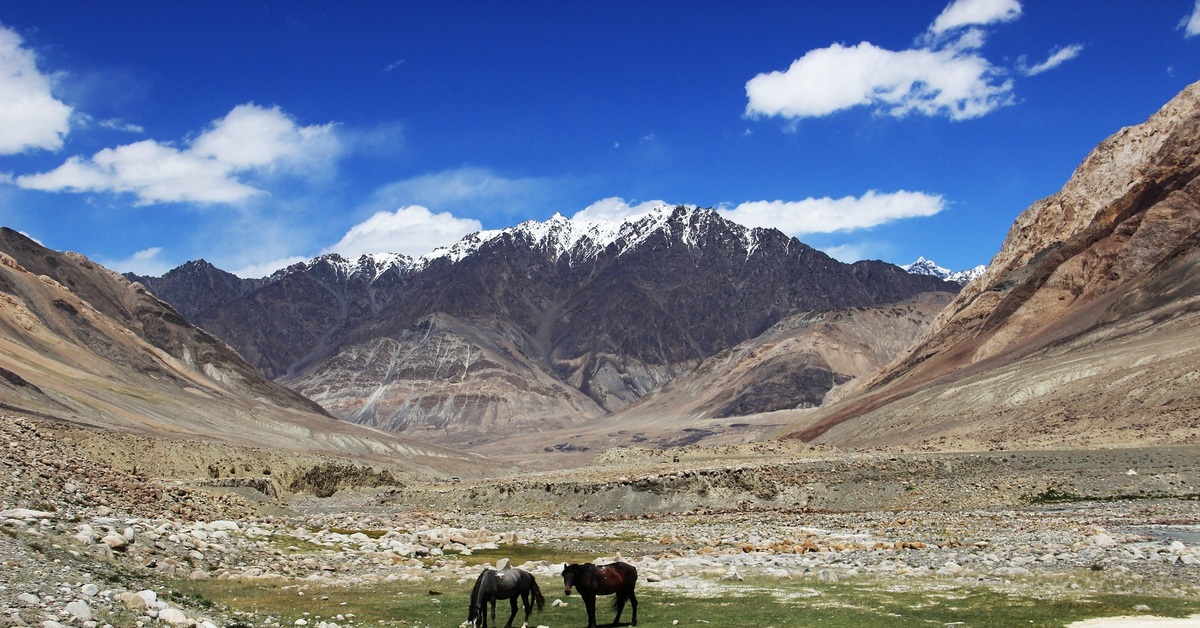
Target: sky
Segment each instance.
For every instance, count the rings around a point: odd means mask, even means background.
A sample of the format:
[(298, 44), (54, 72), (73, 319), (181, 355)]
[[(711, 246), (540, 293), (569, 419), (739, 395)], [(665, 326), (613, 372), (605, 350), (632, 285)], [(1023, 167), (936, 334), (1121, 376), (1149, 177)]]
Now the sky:
[(1092, 148), (1122, 127), (1139, 124), (1200, 75), (1200, 0), (1106, 1), (1046, 0), (626, 1), (312, 1), (114, 2), (44, 0), (0, 4), (0, 222), (54, 249), (76, 251), (117, 271), (154, 275), (201, 257), (240, 276), (257, 277), (321, 254), (391, 252), (419, 256), (473, 232), (562, 216), (615, 221), (661, 202), (712, 208), (745, 226), (776, 228), (845, 262), (873, 258), (903, 265), (923, 256), (955, 271), (986, 263), (998, 251), (1014, 218), (1030, 204), (1057, 191)]

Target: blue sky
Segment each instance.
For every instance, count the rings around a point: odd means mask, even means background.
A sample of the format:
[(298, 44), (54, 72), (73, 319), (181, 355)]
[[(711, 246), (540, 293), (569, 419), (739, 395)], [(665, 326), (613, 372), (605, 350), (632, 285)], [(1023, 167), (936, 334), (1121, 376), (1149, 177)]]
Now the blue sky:
[(245, 276), (261, 276), (291, 262), (326, 253), (398, 252), (417, 256), (469, 233), (553, 216), (619, 219), (655, 201), (711, 207), (746, 225), (776, 227), (845, 261), (868, 258), (906, 264), (923, 255), (956, 270), (984, 263), (998, 250), (1013, 219), (1032, 202), (1056, 191), (1095, 144), (1125, 125), (1138, 124), (1200, 75), (1200, 19), (1196, 0), (1137, 2), (978, 0), (790, 2), (308, 2), (65, 2), (48, 0), (0, 6), (0, 224), (23, 231), (53, 249), (78, 251), (116, 270), (155, 274), (200, 257)]

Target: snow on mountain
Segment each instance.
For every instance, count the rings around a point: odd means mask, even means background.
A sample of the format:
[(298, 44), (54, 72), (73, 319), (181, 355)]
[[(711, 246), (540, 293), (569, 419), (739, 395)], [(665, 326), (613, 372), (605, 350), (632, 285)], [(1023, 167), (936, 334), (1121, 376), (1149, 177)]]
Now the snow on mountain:
[(673, 219), (687, 224), (681, 235), (680, 241), (689, 246), (699, 246), (706, 229), (716, 220), (735, 231), (750, 252), (757, 244), (756, 230), (746, 228), (721, 218), (710, 210), (660, 204), (647, 212), (617, 220), (593, 220), (571, 219), (557, 213), (546, 221), (526, 221), (512, 228), (475, 232), (450, 246), (438, 248), (415, 261), (418, 266), (426, 265), (438, 259), (446, 259), (456, 263), (471, 255), (488, 243), (506, 235), (528, 242), (531, 246), (560, 256), (567, 255), (574, 262), (594, 257), (615, 243), (619, 245), (618, 256), (633, 249), (657, 232), (669, 227)]
[(921, 256), (918, 260), (910, 264), (899, 267), (912, 274), (934, 276), (961, 285), (965, 285), (975, 278), (982, 275), (987, 268), (983, 264), (970, 269), (956, 272), (938, 265), (934, 262)]
[(373, 282), (387, 272), (394, 269), (401, 273), (413, 268), (416, 262), (406, 255), (391, 253), (381, 253), (365, 254), (354, 260), (333, 253), (319, 256), (306, 262), (298, 263), (278, 271), (268, 278), (269, 283), (294, 272), (311, 271), (315, 269), (326, 269), (339, 278), (351, 279), (364, 278), (369, 282)]

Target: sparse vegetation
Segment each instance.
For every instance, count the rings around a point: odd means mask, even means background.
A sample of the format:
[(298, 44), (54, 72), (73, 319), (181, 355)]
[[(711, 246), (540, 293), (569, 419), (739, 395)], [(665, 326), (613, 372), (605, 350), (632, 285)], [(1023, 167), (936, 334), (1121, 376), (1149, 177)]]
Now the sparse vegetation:
[[(1180, 618), (1200, 611), (1198, 601), (1161, 596), (1102, 593), (1070, 598), (1039, 597), (1028, 593), (1009, 593), (992, 588), (967, 586), (908, 587), (891, 582), (822, 583), (803, 580), (755, 580), (723, 586), (719, 593), (692, 593), (641, 586), (639, 590), (639, 626), (696, 625), (701, 622), (731, 626), (928, 626), (960, 623), (967, 626), (1034, 626), (1055, 627), (1094, 617), (1147, 614)], [(171, 584), (183, 595), (216, 600), (234, 609), (280, 618), (285, 625), (303, 617), (310, 622), (351, 616), (356, 624), (388, 626), (423, 625), (455, 625), (466, 617), (470, 582), (432, 584), (381, 584), (352, 589), (295, 582), (184, 581)], [(537, 624), (568, 626), (582, 624), (583, 610), (579, 597), (558, 597), (568, 604), (564, 607), (547, 606), (542, 615), (535, 615)], [(541, 583), (550, 601), (556, 598), (557, 587)], [(604, 623), (611, 619), (607, 606), (599, 606), (598, 616)]]

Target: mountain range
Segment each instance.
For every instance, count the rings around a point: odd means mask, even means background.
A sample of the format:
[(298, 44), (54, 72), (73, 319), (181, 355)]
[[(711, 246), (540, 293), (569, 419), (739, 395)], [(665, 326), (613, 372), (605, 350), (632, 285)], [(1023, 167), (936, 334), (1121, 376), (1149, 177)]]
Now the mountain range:
[[(707, 209), (662, 205), (645, 214), (616, 222), (579, 222), (557, 215), (544, 222), (530, 221), (509, 229), (480, 232), (419, 259), (380, 254), (349, 260), (330, 254), (287, 268), (263, 280), (242, 280), (203, 262), (191, 262), (160, 277), (130, 277), (171, 303), (190, 320), (228, 342), (266, 375), (318, 402), (331, 413), (347, 420), (460, 445), (496, 437), (494, 432), (539, 430), (577, 424), (624, 410), (707, 359), (757, 337), (792, 315), (895, 304), (929, 292), (956, 293), (960, 285), (873, 260), (846, 265), (776, 230), (744, 228)], [(807, 404), (831, 388), (839, 375), (830, 374), (827, 384), (789, 396), (776, 394), (768, 404), (745, 402), (724, 410), (736, 414)]]
[(614, 224), (581, 223), (561, 217), (473, 235), (419, 259), (381, 253), (352, 260), (329, 254), (261, 279), (242, 279), (199, 260), (158, 277), (121, 277), (76, 254), (51, 251), (11, 229), (0, 230), (0, 408), (145, 435), (362, 457), (443, 459), (473, 465), (471, 457), (426, 442), (527, 459), (531, 451), (575, 453), (621, 445), (739, 442), (776, 436), (832, 446), (978, 450), (1023, 447), (1061, 448), (1193, 443), (1200, 439), (1200, 183), (1200, 90), (1192, 84), (1143, 124), (1119, 130), (1090, 153), (1059, 192), (1035, 203), (1020, 215), (984, 273), (945, 282), (943, 269), (923, 259), (906, 269), (870, 260), (846, 265), (775, 230), (743, 228), (706, 209), (664, 206)]

